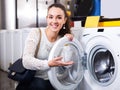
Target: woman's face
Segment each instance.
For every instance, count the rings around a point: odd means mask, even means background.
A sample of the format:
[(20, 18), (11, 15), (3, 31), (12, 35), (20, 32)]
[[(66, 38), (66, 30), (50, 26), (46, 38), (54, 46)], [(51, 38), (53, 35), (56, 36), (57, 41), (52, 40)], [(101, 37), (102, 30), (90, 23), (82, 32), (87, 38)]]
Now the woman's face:
[(63, 25), (64, 24), (65, 24), (67, 18), (65, 18), (65, 15), (63, 10), (59, 8), (55, 7), (51, 7), (53, 8), (50, 8), (48, 12), (47, 19), (48, 28), (51, 30), (55, 32), (59, 32)]

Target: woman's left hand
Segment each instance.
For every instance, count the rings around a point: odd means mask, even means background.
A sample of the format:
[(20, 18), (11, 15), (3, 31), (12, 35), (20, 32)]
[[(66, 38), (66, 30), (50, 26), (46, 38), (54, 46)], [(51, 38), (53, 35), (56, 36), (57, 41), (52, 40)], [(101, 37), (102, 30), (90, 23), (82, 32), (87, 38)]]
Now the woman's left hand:
[(71, 34), (65, 34), (65, 35), (68, 39), (68, 40), (72, 41), (74, 36)]

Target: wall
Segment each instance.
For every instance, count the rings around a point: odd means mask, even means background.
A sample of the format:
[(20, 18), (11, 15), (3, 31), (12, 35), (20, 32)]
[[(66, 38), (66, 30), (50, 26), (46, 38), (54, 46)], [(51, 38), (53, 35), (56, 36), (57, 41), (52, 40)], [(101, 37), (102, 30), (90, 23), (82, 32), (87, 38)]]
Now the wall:
[(120, 5), (120, 0), (101, 0), (101, 16), (103, 16), (107, 18), (120, 18), (120, 9), (119, 11)]

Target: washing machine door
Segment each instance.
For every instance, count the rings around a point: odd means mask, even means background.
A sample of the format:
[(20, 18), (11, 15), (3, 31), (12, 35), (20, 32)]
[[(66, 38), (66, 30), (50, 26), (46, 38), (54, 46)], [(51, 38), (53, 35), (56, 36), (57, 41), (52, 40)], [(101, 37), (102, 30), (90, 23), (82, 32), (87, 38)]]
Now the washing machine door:
[(71, 40), (70, 42), (67, 37), (64, 37), (62, 38), (56, 42), (50, 53), (48, 61), (49, 60), (51, 60), (56, 57), (61, 56), (64, 58), (62, 60), (66, 62), (66, 61), (70, 61), (70, 60), (74, 62), (74, 64), (72, 65), (67, 66), (51, 67), (51, 68), (48, 72), (48, 76), (51, 83), (57, 90), (75, 90), (75, 89), (81, 81), (83, 77), (84, 73), (84, 68), (82, 64), (82, 59), (84, 55), (83, 53), (83, 49), (80, 43), (77, 39), (73, 38), (72, 42)]

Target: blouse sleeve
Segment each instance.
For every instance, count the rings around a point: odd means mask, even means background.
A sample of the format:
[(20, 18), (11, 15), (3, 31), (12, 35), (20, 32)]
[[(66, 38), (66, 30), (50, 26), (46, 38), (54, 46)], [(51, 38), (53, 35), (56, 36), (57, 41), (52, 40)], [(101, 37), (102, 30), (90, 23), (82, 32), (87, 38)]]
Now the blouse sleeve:
[(41, 60), (36, 58), (35, 56), (35, 52), (40, 38), (40, 33), (38, 29), (37, 30), (33, 30), (29, 33), (27, 38), (26, 38), (24, 50), (23, 55), (23, 65), (26, 69), (37, 70), (45, 70), (49, 69), (48, 60)]

